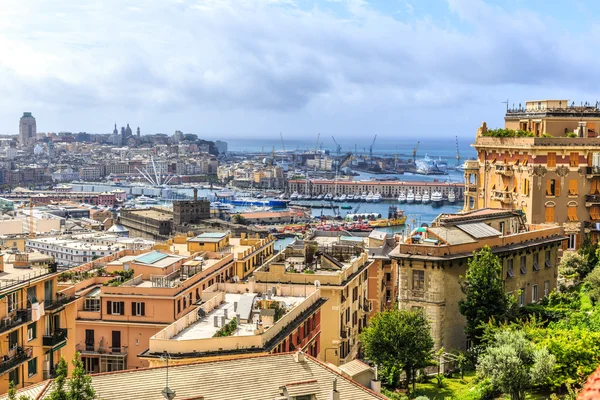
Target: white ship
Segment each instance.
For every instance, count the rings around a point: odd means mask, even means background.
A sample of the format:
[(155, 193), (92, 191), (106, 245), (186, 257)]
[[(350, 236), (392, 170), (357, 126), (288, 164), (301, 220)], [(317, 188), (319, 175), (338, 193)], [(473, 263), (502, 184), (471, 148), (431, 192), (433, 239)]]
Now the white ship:
[(406, 196), (406, 202), (410, 204), (415, 202), (415, 196), (412, 190), (410, 190)]
[(447, 174), (447, 163), (440, 158), (437, 160), (431, 158), (426, 154), (424, 158), (416, 160), (415, 164), (417, 173), (426, 174)]
[(414, 197), (414, 201), (417, 203), (422, 203), (422, 197), (421, 193), (416, 193)]
[(375, 203), (377, 203), (381, 202), (382, 196), (378, 193), (377, 193), (373, 195), (372, 201)]
[(438, 207), (443, 205), (443, 198), (442, 193), (438, 191), (434, 191), (431, 196), (431, 200), (434, 206)]
[(430, 202), (430, 198), (428, 190), (425, 190), (422, 195), (422, 203), (424, 204), (428, 204)]
[(448, 194), (448, 202), (451, 204), (455, 203), (456, 199), (456, 196), (453, 190), (450, 190)]
[(401, 203), (405, 203), (407, 201), (407, 197), (405, 193), (406, 192), (400, 192), (399, 196), (398, 197), (398, 202)]

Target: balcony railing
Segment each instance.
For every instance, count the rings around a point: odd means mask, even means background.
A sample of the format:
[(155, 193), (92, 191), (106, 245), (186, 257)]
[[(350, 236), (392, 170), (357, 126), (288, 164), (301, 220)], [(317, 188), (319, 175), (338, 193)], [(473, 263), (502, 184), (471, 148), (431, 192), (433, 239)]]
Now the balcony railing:
[(600, 175), (600, 166), (588, 166), (586, 169), (587, 176), (588, 175)]
[(18, 347), (14, 350), (14, 354), (11, 356), (5, 356), (4, 360), (0, 364), (0, 374), (3, 374), (32, 358), (33, 352), (33, 347)]
[(62, 328), (58, 328), (50, 335), (44, 335), (43, 338), (43, 346), (49, 347), (53, 347), (58, 344), (66, 340), (67, 338), (67, 329)]
[(497, 190), (492, 192), (492, 199), (500, 201), (504, 203), (511, 203), (512, 199), (511, 192), (505, 191), (499, 191)]
[(76, 350), (82, 354), (95, 354), (102, 355), (100, 354), (119, 355), (123, 355), (123, 356), (127, 355), (127, 347), (115, 347), (95, 345), (85, 344), (76, 344)]
[(26, 323), (30, 322), (32, 318), (31, 317), (31, 309), (25, 310), (16, 310), (12, 316), (8, 316), (0, 321), (0, 333), (2, 333)]
[(50, 300), (44, 300), (44, 308), (46, 312), (53, 312), (61, 310), (67, 304), (75, 300), (79, 297), (72, 295), (69, 296), (60, 294), (54, 299)]
[(586, 206), (590, 206), (593, 204), (600, 204), (600, 195), (593, 195), (589, 194), (585, 196)]
[(514, 171), (513, 170), (512, 166), (506, 165), (496, 165), (495, 169), (495, 173), (498, 174), (500, 174), (506, 176), (513, 176)]
[(600, 222), (584, 221), (584, 228), (589, 230), (592, 231), (600, 232)]

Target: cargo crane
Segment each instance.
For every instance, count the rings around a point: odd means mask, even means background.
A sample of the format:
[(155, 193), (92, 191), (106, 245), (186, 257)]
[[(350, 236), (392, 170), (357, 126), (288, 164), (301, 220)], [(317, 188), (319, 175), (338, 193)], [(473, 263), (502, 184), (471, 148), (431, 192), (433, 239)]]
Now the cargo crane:
[(419, 140), (414, 148), (413, 147), (412, 154), (412, 159), (413, 163), (416, 163), (416, 157), (420, 142)]
[(456, 153), (457, 167), (461, 165), (461, 159), (459, 151), (458, 137), (456, 135)]
[(372, 165), (373, 161), (373, 147), (377, 138), (377, 134), (375, 134), (374, 138), (369, 148), (369, 156), (370, 162)]
[(334, 137), (333, 135), (332, 138), (336, 146), (336, 153), (338, 157), (340, 156), (342, 147), (338, 143)]

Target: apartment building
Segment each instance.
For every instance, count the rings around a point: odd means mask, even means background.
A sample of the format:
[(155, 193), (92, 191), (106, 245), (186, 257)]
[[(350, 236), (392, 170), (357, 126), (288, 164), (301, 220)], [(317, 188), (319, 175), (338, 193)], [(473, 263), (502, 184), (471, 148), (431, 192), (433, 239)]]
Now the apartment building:
[(51, 257), (38, 257), (34, 260), (28, 253), (18, 253), (9, 255), (0, 254), (0, 344), (0, 393), (6, 393), (11, 380), (19, 389), (53, 377), (55, 366), (62, 355), (69, 360), (75, 355), (75, 297), (57, 292), (57, 275), (55, 267), (51, 267)]
[(150, 338), (148, 350), (141, 354), (140, 358), (148, 360), (151, 366), (165, 365), (166, 361), (163, 355), (168, 354), (172, 363), (187, 363), (202, 360), (208, 360), (249, 357), (259, 355), (297, 351), (302, 351), (316, 358), (320, 352), (321, 306), (327, 301), (321, 297), (320, 290), (314, 286), (303, 288), (298, 285), (279, 284), (275, 285), (250, 283), (218, 283), (202, 292), (200, 306)]
[(458, 310), (458, 301), (464, 296), (460, 287), (460, 277), (466, 275), (468, 264), (474, 252), (488, 245), (501, 260), (503, 284), (506, 292), (514, 294), (520, 305), (535, 303), (556, 288), (558, 272), (558, 254), (565, 239), (559, 226), (526, 224), (523, 212), (498, 209), (484, 209), (458, 214), (441, 214), (429, 228), (419, 228), (406, 237), (390, 254), (399, 271), (399, 306), (405, 309), (419, 308), (424, 310), (432, 325), (432, 335), (436, 348), (465, 350), (469, 345), (464, 332), (465, 320)]
[(576, 105), (566, 100), (544, 100), (540, 101), (528, 101), (522, 106), (507, 109), (504, 128), (525, 131), (531, 137), (501, 137), (488, 129), (484, 122), (478, 130), (474, 146), (478, 153), (477, 161), (468, 163), (465, 173), (465, 210), (489, 208), (522, 209), (528, 222), (535, 224), (549, 223), (561, 226), (569, 238), (568, 248), (574, 250), (578, 248), (583, 236), (589, 234), (596, 242), (600, 233), (600, 123), (600, 110), (597, 105)]
[(76, 266), (113, 253), (114, 253), (127, 247), (116, 242), (110, 245), (104, 245), (94, 244), (70, 237), (56, 236), (58, 237), (31, 238), (26, 241), (26, 249), (36, 251), (54, 258), (57, 263), (62, 266)]
[(234, 257), (234, 275), (239, 279), (243, 279), (250, 275), (259, 266), (266, 260), (274, 254), (274, 246), (276, 239), (273, 235), (269, 235), (265, 238), (260, 238), (258, 234), (252, 237), (244, 233), (241, 234), (239, 238), (233, 237), (229, 231), (225, 232), (206, 232), (197, 236), (187, 240), (187, 248), (190, 253), (203, 251), (232, 253)]
[[(69, 292), (83, 297), (77, 306), (76, 333), (76, 345), (82, 356), (86, 370), (90, 372), (107, 372), (126, 369), (134, 369), (148, 366), (148, 362), (139, 358), (138, 354), (148, 349), (150, 338), (185, 315), (195, 310), (204, 290), (216, 283), (230, 281), (233, 275), (233, 254), (208, 253), (192, 256), (183, 256), (157, 251), (143, 253), (135, 252), (102, 262), (102, 272), (93, 277), (80, 281), (65, 282)], [(130, 271), (131, 278), (124, 279), (125, 271)]]
[(328, 299), (321, 309), (321, 329), (319, 358), (327, 362), (337, 365), (351, 361), (357, 357), (359, 348), (358, 335), (367, 324), (368, 316), (372, 309), (368, 299), (368, 286), (369, 276), (377, 266), (360, 246), (336, 244), (321, 245), (315, 241), (297, 241), (266, 261), (264, 265), (256, 269), (248, 281), (273, 284), (284, 283), (299, 285), (304, 288), (314, 285), (320, 289), (322, 297)]

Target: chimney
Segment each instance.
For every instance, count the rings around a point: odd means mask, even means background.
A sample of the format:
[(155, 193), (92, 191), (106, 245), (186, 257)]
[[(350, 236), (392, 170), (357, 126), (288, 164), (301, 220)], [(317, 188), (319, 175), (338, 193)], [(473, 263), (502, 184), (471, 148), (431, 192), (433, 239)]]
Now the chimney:
[(375, 365), (374, 370), (374, 378), (370, 383), (370, 389), (376, 393), (381, 393), (381, 382), (378, 378), (378, 367), (379, 366)]
[(198, 197), (197, 195), (198, 193), (198, 189), (196, 188), (193, 189), (194, 201), (197, 201)]
[(337, 377), (335, 377), (333, 381), (333, 387), (330, 393), (329, 400), (340, 400), (340, 394), (337, 390)]
[(294, 358), (297, 363), (304, 363), (305, 361), (305, 355), (303, 352), (299, 351), (295, 353)]

